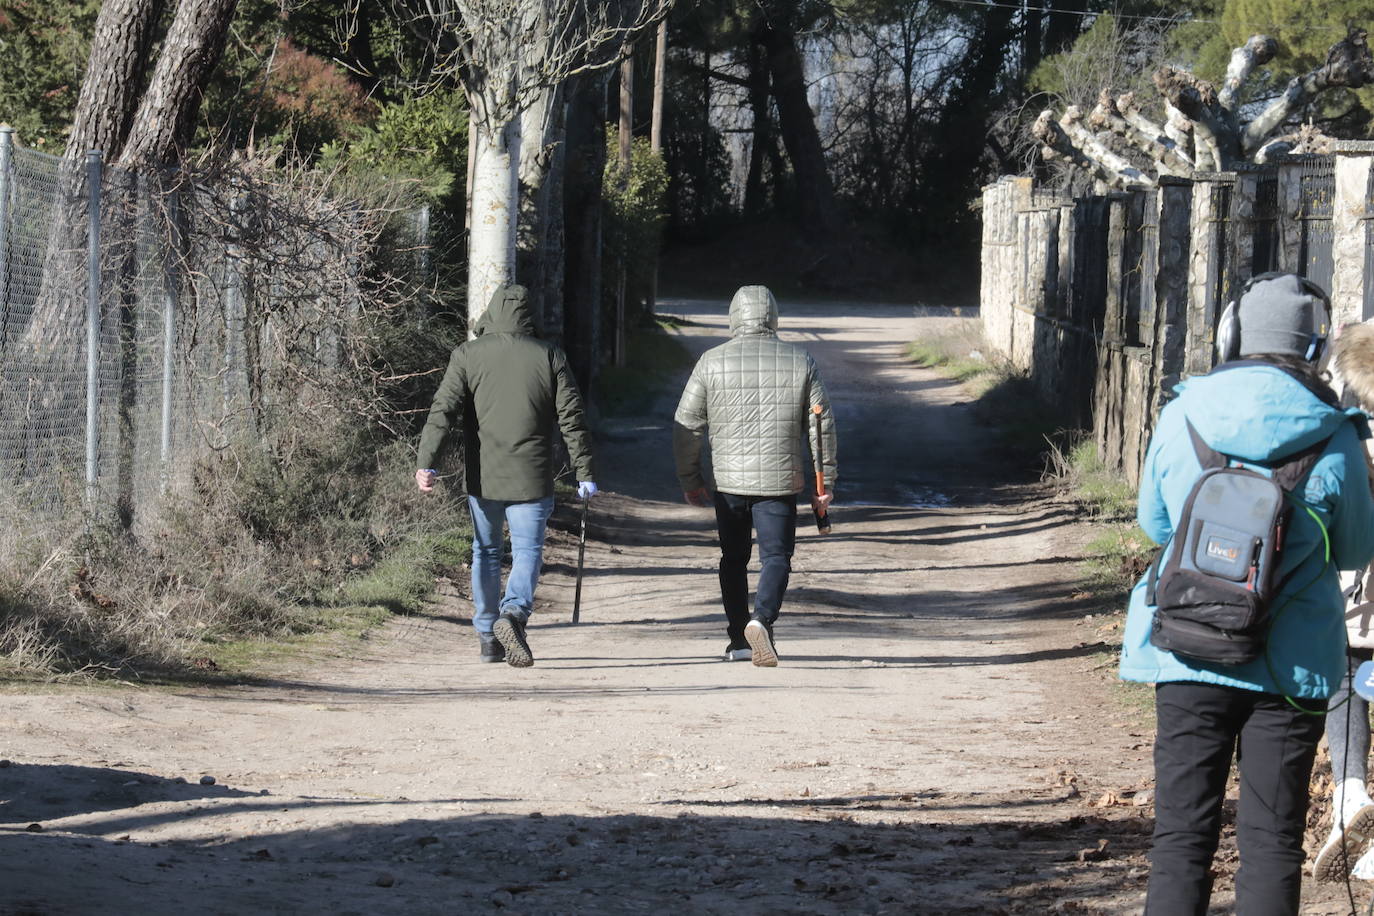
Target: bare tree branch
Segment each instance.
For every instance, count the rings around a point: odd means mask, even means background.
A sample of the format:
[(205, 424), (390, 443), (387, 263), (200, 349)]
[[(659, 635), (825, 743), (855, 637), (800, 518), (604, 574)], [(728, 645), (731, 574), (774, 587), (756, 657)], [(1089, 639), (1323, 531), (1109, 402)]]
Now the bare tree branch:
[(1056, 122), (1052, 108), (1044, 110), (1033, 125), (1032, 132), (1051, 151), (1074, 164), (1093, 172), (1106, 183), (1118, 188), (1146, 187), (1153, 183), (1148, 176), (1102, 144), (1083, 126), (1081, 111), (1075, 106), (1071, 106), (1064, 116)]
[(1367, 44), (1367, 33), (1362, 29), (1351, 29), (1346, 38), (1331, 47), (1324, 65), (1290, 81), (1284, 92), (1246, 126), (1242, 138), (1242, 150), (1249, 155), (1263, 146), (1266, 138), (1294, 113), (1309, 104), (1316, 95), (1328, 88), (1337, 86), (1358, 89), (1374, 81), (1374, 61)]
[(1159, 173), (1185, 177), (1193, 173), (1193, 164), (1178, 153), (1174, 143), (1164, 135), (1162, 129), (1148, 120), (1135, 106), (1133, 93), (1125, 93), (1118, 99), (1114, 99), (1109, 91), (1104, 88), (1097, 105), (1089, 116), (1088, 124), (1097, 129), (1107, 129), (1149, 157)]
[(1233, 50), (1221, 90), (1218, 94), (1218, 101), (1222, 108), (1234, 115), (1240, 91), (1245, 81), (1256, 67), (1264, 65), (1274, 58), (1278, 49), (1277, 41), (1267, 35), (1255, 34), (1241, 47)]
[(1243, 86), (1256, 70), (1275, 58), (1277, 43), (1266, 35), (1255, 35), (1233, 51), (1221, 91), (1192, 74), (1165, 65), (1154, 72), (1153, 81), (1164, 102), (1167, 119), (1161, 127), (1142, 112), (1132, 91), (1115, 96), (1103, 89), (1086, 123), (1077, 107), (1068, 107), (1055, 132), (1052, 117), (1042, 114), (1031, 134), (1059, 157), (1112, 182), (1155, 184), (1160, 175), (1188, 176), (1197, 172), (1230, 170), (1245, 162), (1268, 163), (1287, 155), (1325, 150), (1331, 138), (1310, 123), (1276, 138), (1274, 133), (1309, 107), (1318, 94), (1332, 87), (1360, 88), (1374, 82), (1374, 65), (1364, 29), (1351, 28), (1344, 39), (1332, 46), (1323, 65), (1296, 78), (1251, 121), (1242, 125), (1239, 116)]
[(1205, 144), (1218, 169), (1226, 170), (1232, 168), (1239, 157), (1239, 142), (1227, 112), (1220, 106), (1215, 89), (1211, 84), (1197, 78), (1191, 74), (1172, 67), (1162, 67), (1154, 73), (1154, 80), (1157, 88), (1169, 103), (1180, 111), (1192, 122), (1196, 143)]

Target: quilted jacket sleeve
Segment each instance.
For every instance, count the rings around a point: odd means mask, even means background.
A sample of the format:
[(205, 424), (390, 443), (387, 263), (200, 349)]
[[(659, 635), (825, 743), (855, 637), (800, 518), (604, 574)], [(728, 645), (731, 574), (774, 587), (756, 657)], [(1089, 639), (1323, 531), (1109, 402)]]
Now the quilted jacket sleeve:
[(708, 420), (704, 360), (700, 360), (696, 365), (684, 390), (674, 417), (673, 446), (677, 475), (684, 493), (706, 486), (702, 473), (701, 460), (702, 447)]

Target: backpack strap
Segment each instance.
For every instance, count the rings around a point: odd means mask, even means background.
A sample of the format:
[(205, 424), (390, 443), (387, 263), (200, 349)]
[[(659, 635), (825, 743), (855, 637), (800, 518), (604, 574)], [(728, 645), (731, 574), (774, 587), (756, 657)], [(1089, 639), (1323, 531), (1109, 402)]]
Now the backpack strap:
[(1203, 440), (1189, 419), (1185, 417), (1185, 421), (1194, 451), (1203, 471), (1218, 468), (1223, 468), (1228, 465), (1229, 461), (1225, 455), (1215, 450)]
[[(1269, 462), (1251, 462), (1260, 466), (1269, 468), (1275, 481), (1287, 494), (1291, 494), (1303, 482), (1325, 450), (1332, 437), (1328, 436), (1277, 461)], [(1226, 467), (1231, 460), (1226, 455), (1215, 450), (1203, 440), (1189, 419), (1184, 418), (1194, 451), (1203, 470)]]
[(1160, 567), (1164, 553), (1173, 539), (1172, 533), (1164, 544), (1159, 547), (1154, 560), (1149, 568), (1146, 583), (1145, 603), (1147, 607), (1156, 607), (1156, 591)]
[(1273, 477), (1287, 495), (1293, 493), (1306, 478), (1329, 444), (1331, 437), (1329, 436), (1299, 451), (1284, 458), (1281, 463), (1273, 466)]
[[(1288, 456), (1276, 463), (1257, 463), (1271, 468), (1272, 478), (1280, 487), (1286, 496), (1293, 493), (1309, 474), (1317, 461), (1324, 452), (1331, 437), (1326, 437)], [(1185, 417), (1185, 422), (1195, 454), (1204, 473), (1209, 470), (1227, 467), (1231, 463), (1229, 458), (1206, 443), (1189, 419)], [(1173, 539), (1172, 535), (1159, 549), (1148, 571), (1145, 597), (1147, 606), (1155, 606), (1156, 590), (1160, 567), (1165, 553)]]

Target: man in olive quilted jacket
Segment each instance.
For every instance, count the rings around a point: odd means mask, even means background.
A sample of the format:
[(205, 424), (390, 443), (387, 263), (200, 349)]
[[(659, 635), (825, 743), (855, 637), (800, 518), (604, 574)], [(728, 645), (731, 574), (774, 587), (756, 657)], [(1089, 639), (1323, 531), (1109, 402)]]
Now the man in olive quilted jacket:
[[(828, 507), (837, 473), (834, 418), (814, 360), (803, 349), (777, 339), (778, 309), (772, 293), (764, 286), (739, 288), (730, 305), (731, 340), (706, 352), (697, 362), (674, 416), (674, 450), (677, 472), (687, 503), (703, 508), (714, 503), (721, 550), (719, 577), (729, 639), (726, 660), (752, 659), (754, 666), (775, 667), (779, 659), (771, 637), (789, 579), (797, 519), (796, 495), (803, 490), (807, 476), (801, 442), (805, 436), (813, 456), (817, 453), (812, 408), (820, 406), (826, 495), (811, 497), (812, 508), (819, 511)], [(758, 538), (761, 569), (753, 610), (749, 610), (747, 572), (753, 532)], [(716, 490), (712, 497), (702, 470), (702, 443), (708, 432)]]

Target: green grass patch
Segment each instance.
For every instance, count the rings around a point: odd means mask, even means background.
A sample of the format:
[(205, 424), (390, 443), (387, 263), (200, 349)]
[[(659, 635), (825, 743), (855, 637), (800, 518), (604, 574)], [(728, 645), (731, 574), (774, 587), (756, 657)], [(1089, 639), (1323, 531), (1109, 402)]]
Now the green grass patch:
[(985, 359), (969, 354), (980, 352), (975, 350), (961, 354), (953, 345), (954, 341), (946, 336), (915, 341), (909, 344), (906, 352), (907, 358), (919, 366), (938, 370), (942, 375), (962, 383), (995, 372), (997, 368)]
[[(369, 638), (370, 634), (387, 622), (393, 614), (380, 604), (320, 608), (310, 615), (312, 626), (309, 631), (293, 635), (280, 635), (273, 638), (229, 639), (208, 638), (199, 649), (200, 655), (191, 654), (191, 667), (174, 678), (152, 676), (151, 682), (183, 683), (188, 680), (212, 682), (233, 681), (249, 677), (260, 677), (299, 667), (312, 659), (335, 655)], [(213, 667), (197, 667), (197, 661), (211, 663)]]
[(1088, 582), (1097, 591), (1118, 601), (1119, 606), (1124, 607), (1126, 598), (1130, 590), (1154, 558), (1156, 546), (1138, 526), (1118, 523), (1109, 525), (1086, 545), (1089, 556), (1087, 563)]
[(346, 605), (379, 607), (396, 614), (408, 614), (420, 612), (432, 594), (436, 575), (449, 574), (461, 568), (464, 561), (470, 556), (471, 544), (470, 528), (460, 532), (423, 537), (406, 543), (389, 553), (365, 573), (345, 581), (341, 586), (337, 600)]
[(602, 369), (594, 385), (596, 402), (603, 414), (610, 416), (638, 416), (648, 413), (676, 375), (690, 367), (692, 360), (688, 349), (669, 331), (678, 325), (672, 320), (657, 318), (653, 326), (634, 329), (627, 343), (627, 361), (624, 367), (609, 366)]
[(1095, 441), (1079, 434), (1053, 445), (1049, 453), (1049, 475), (1059, 480), (1077, 502), (1095, 518), (1103, 521), (1118, 522), (1134, 519), (1136, 508), (1136, 492), (1119, 473), (1107, 467), (1101, 459)]
[(905, 355), (912, 362), (959, 383), (975, 398), (974, 413), (981, 423), (993, 429), (1009, 463), (1027, 467), (1037, 466), (1049, 440), (1058, 432), (1060, 424), (1055, 414), (1041, 403), (1027, 375), (1017, 370), (1004, 360), (986, 358), (988, 348), (983, 338), (980, 321), (965, 319), (944, 324), (941, 331), (908, 344)]

